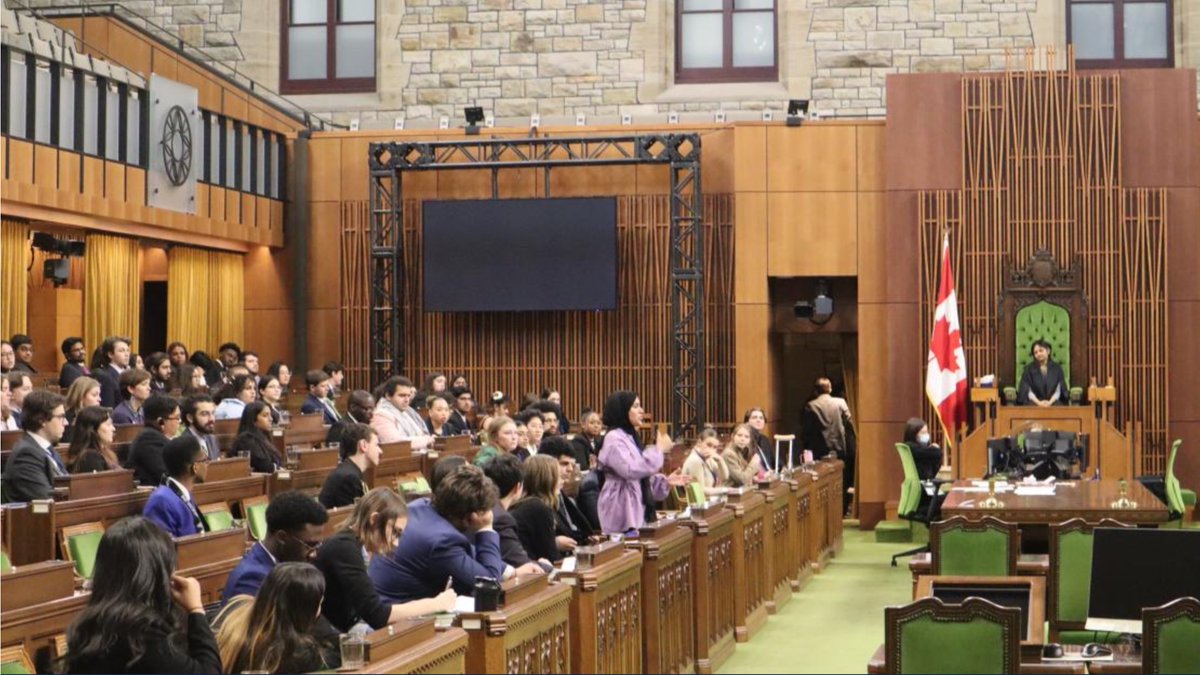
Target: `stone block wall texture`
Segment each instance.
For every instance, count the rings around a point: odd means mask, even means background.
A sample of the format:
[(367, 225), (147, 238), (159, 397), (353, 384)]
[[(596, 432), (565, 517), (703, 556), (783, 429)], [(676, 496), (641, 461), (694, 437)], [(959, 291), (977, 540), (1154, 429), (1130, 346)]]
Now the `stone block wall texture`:
[[(627, 114), (780, 108), (787, 98), (811, 98), (815, 109), (839, 117), (884, 116), (887, 75), (892, 73), (1003, 70), (1006, 50), (1065, 43), (1065, 0), (778, 0), (780, 80), (726, 97), (722, 85), (674, 86), (671, 72), (675, 34), (672, 0), (378, 0), (377, 9), (378, 91), (373, 94), (302, 96), (303, 105), (338, 118), (432, 120), (444, 115), (456, 120), (467, 103), (481, 105), (498, 119), (531, 115), (612, 117)], [(272, 88), (279, 88), (279, 0), (123, 0), (120, 4)], [(1176, 0), (1176, 64), (1200, 68), (1200, 0)], [(63, 0), (32, 0), (31, 5), (65, 4)]]

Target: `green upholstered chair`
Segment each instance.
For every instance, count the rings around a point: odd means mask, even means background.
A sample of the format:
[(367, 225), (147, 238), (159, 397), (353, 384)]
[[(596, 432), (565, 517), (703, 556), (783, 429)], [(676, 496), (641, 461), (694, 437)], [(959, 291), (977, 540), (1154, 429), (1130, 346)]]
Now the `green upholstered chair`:
[[(909, 521), (910, 530), (915, 522), (919, 526), (927, 527), (937, 517), (940, 501), (936, 496), (927, 501), (925, 510), (920, 508), (925, 491), (925, 487), (920, 478), (909, 446), (904, 443), (896, 443), (895, 447), (900, 457), (904, 474), (897, 512), (899, 518)], [(929, 551), (931, 547), (927, 544), (923, 546), (892, 555), (891, 564), (894, 568), (897, 564), (897, 559)], [(939, 486), (943, 481), (934, 480), (934, 485)]]
[(1107, 643), (1111, 644), (1119, 641), (1120, 633), (1085, 630), (1090, 597), (1093, 542), (1093, 530), (1098, 527), (1132, 527), (1111, 519), (1105, 519), (1093, 524), (1077, 518), (1050, 526), (1047, 614), (1050, 641), (1068, 644)]
[[(1044, 300), (1022, 308), (1016, 313), (1014, 329), (1015, 337), (1014, 352), (1015, 356), (1014, 385), (1019, 385), (1024, 369), (1033, 360), (1029, 350), (1034, 341), (1043, 339), (1050, 343), (1052, 350), (1052, 359), (1061, 365), (1071, 400), (1081, 400), (1083, 390), (1081, 386), (1071, 387), (1071, 317), (1067, 308)], [(1017, 386), (1004, 387), (1004, 397), (1010, 403), (1016, 401), (1018, 390)]]
[(1174, 472), (1175, 461), (1179, 450), (1182, 445), (1182, 439), (1176, 439), (1172, 445), (1169, 455), (1164, 479), (1167, 498), (1167, 506), (1173, 520), (1179, 527), (1200, 528), (1200, 523), (1184, 523), (1184, 517), (1188, 506), (1196, 506), (1196, 493), (1191, 490), (1182, 489), (1179, 481)]
[(216, 532), (230, 529), (235, 526), (234, 518), (232, 513), (228, 504), (224, 502), (219, 502), (198, 506), (199, 510), (209, 532)]
[(1150, 674), (1200, 673), (1200, 601), (1195, 596), (1178, 599), (1160, 607), (1143, 609), (1143, 672)]
[(85, 579), (90, 579), (94, 571), (96, 557), (99, 545), (104, 533), (104, 525), (99, 522), (91, 522), (62, 528), (60, 532), (62, 551), (67, 560), (74, 563), (77, 575)]
[(0, 573), (6, 573), (12, 571), (13, 567), (7, 551), (0, 550)]
[(36, 671), (30, 658), (21, 645), (7, 647), (0, 651), (0, 675), (33, 675)]
[(1016, 576), (1020, 544), (1020, 532), (1018, 526), (989, 516), (978, 520), (969, 520), (960, 515), (946, 520), (933, 523), (930, 528), (930, 542), (932, 574), (937, 575), (968, 576)]
[(939, 598), (924, 598), (905, 606), (885, 608), (885, 673), (1017, 673), (1020, 666), (1019, 649), (1023, 631), (1020, 609), (1003, 607), (980, 598), (970, 597), (960, 605), (943, 603)]
[(242, 513), (248, 525), (251, 534), (255, 540), (261, 541), (268, 534), (267, 529), (266, 512), (269, 502), (267, 496), (259, 496), (242, 501)]

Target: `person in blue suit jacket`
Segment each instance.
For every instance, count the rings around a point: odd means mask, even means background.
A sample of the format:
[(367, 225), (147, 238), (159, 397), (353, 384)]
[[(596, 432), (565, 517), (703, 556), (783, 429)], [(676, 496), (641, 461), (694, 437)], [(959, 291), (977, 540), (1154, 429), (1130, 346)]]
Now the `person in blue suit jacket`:
[(163, 483), (152, 492), (143, 510), (143, 516), (158, 525), (173, 537), (181, 537), (207, 531), (198, 506), (192, 497), (192, 490), (196, 482), (202, 482), (207, 472), (208, 454), (193, 435), (184, 435), (168, 441), (163, 451), (162, 459), (167, 475)]
[[(471, 596), (477, 577), (489, 577), (500, 581), (510, 569), (502, 560), (499, 535), (493, 529), (493, 507), (498, 499), (497, 488), (477, 466), (463, 465), (438, 483), (431, 500), (417, 500), (409, 505), (408, 525), (397, 549), (391, 556), (374, 556), (369, 567), (369, 573), (381, 597), (386, 601), (396, 603), (434, 597), (445, 590), (449, 581), (455, 593)], [(521, 573), (542, 571), (534, 562), (529, 569), (515, 570)]]
[(313, 562), (323, 538), (324, 526), (328, 519), (327, 511), (316, 499), (297, 491), (287, 491), (276, 495), (271, 500), (266, 512), (268, 535), (252, 547), (228, 578), (222, 597), (222, 605), (227, 604), (233, 597), (241, 595), (256, 596), (265, 579), (278, 562)]

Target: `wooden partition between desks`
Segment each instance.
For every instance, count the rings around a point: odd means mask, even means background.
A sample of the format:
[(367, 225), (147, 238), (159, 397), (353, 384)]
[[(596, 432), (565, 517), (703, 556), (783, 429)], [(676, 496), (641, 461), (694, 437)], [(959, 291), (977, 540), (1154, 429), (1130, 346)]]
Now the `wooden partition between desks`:
[(734, 512), (733, 545), (734, 577), (736, 586), (735, 599), (735, 635), (737, 642), (747, 642), (765, 623), (767, 616), (768, 584), (768, 530), (766, 522), (766, 502), (764, 496), (754, 488), (747, 487), (731, 491), (727, 496), (729, 508)]
[(458, 625), (468, 632), (466, 672), (491, 674), (546, 673), (570, 673), (570, 614), (571, 588), (563, 583), (549, 584), (545, 574), (503, 583), (508, 597), (506, 605), (497, 611), (464, 613), (457, 617)]
[(692, 588), (696, 619), (695, 632), (696, 672), (702, 675), (711, 675), (732, 655), (735, 645), (736, 608), (735, 599), (737, 585), (734, 573), (734, 512), (721, 504), (705, 508), (693, 508), (690, 519), (684, 521), (693, 531), (692, 561)]
[(696, 673), (696, 621), (693, 600), (693, 568), (692, 545), (694, 536), (691, 529), (672, 516), (640, 528), (638, 539), (627, 541), (626, 545), (642, 553), (642, 588), (643, 668), (645, 673)]
[(795, 496), (790, 483), (776, 480), (760, 484), (759, 489), (766, 501), (765, 527), (767, 531), (767, 560), (769, 567), (767, 578), (767, 596), (766, 607), (769, 614), (774, 614), (790, 600), (792, 595), (792, 581), (798, 566), (796, 560), (795, 511)]
[(642, 651), (641, 553), (610, 541), (594, 546), (583, 546), (576, 549), (577, 570), (560, 574), (562, 582), (572, 587), (571, 610), (571, 673), (588, 673), (637, 674), (643, 672)]

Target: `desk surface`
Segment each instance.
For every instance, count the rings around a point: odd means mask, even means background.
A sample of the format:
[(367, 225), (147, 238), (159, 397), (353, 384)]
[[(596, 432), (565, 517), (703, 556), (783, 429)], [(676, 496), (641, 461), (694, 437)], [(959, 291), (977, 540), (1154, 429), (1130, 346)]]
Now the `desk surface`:
[(1168, 521), (1167, 507), (1137, 480), (1127, 480), (1127, 496), (1136, 503), (1136, 508), (1115, 510), (1111, 505), (1119, 497), (1119, 480), (1115, 479), (1064, 481), (1057, 486), (1054, 495), (1018, 495), (1013, 491), (997, 492), (997, 496), (1005, 505), (999, 508), (985, 509), (977, 507), (987, 496), (987, 492), (968, 492), (956, 488), (970, 487), (974, 484), (969, 480), (956, 481), (942, 506), (941, 512), (944, 518), (961, 515), (971, 519), (993, 516), (1002, 520), (1019, 524), (1040, 523), (1045, 524), (1062, 522), (1079, 516), (1093, 522), (1106, 517), (1129, 523), (1155, 523)]

